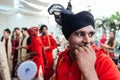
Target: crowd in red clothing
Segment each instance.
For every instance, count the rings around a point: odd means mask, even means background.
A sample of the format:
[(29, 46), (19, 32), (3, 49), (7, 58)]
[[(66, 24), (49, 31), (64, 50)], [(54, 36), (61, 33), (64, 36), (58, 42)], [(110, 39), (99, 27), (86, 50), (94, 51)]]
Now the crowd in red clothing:
[[(7, 60), (10, 61), (8, 62), (10, 70), (11, 76), (12, 78), (17, 77), (16, 69), (17, 71), (16, 65), (18, 68), (18, 64), (23, 62), (27, 60), (27, 59), (31, 60), (36, 63), (37, 67), (37, 71), (34, 79), (36, 80), (40, 79), (40, 65), (42, 69), (42, 73), (44, 80), (49, 80), (52, 75), (54, 74), (53, 71), (53, 61), (52, 50), (56, 48), (57, 47), (56, 42), (52, 35), (49, 35), (47, 31), (48, 29), (46, 25), (42, 25), (42, 26), (39, 30), (38, 27), (34, 26), (30, 27), (29, 29), (25, 28), (22, 28), (22, 32), (17, 26), (14, 30), (12, 37), (10, 35), (10, 29), (6, 29), (5, 28), (4, 33), (7, 32), (9, 34), (7, 38), (6, 37), (5, 34), (1, 39), (2, 43), (6, 38), (5, 42), (6, 48), (6, 52), (9, 50), (7, 49), (11, 49), (11, 53), (7, 54), (8, 58), (10, 57), (11, 58)], [(11, 48), (7, 48), (9, 47), (7, 46), (10, 42), (11, 43)], [(24, 34), (28, 35), (30, 35), (26, 37)], [(8, 43), (8, 38), (11, 41), (9, 42)], [(39, 37), (39, 31), (41, 35)], [(11, 63), (9, 62), (11, 61)], [(47, 30), (44, 30), (45, 29)]]
[[(5, 29), (4, 31), (4, 35), (1, 39), (1, 41), (5, 43), (6, 51), (8, 60), (9, 67), (11, 74), (12, 78), (17, 76), (16, 73), (16, 66), (18, 66), (18, 64), (26, 60), (27, 59), (23, 59), (21, 60), (18, 58), (23, 57), (28, 57), (29, 54), (29, 59), (33, 60), (33, 62), (35, 62), (37, 66), (37, 71), (34, 80), (40, 79), (40, 77), (41, 77), (39, 72), (40, 68), (40, 64), (41, 65), (43, 78), (45, 80), (50, 80), (50, 78), (54, 75), (53, 66), (54, 61), (53, 59), (52, 50), (56, 48), (57, 47), (56, 42), (52, 35), (49, 35), (48, 32), (48, 27), (46, 25), (42, 25), (40, 29), (37, 28), (39, 27), (33, 26), (29, 29), (25, 28), (22, 28), (22, 36), (19, 28), (15, 28), (14, 31), (13, 36), (10, 38), (10, 36), (11, 35), (8, 35), (9, 37), (6, 36), (6, 31), (9, 34), (10, 34), (10, 29)], [(76, 61), (74, 61), (70, 68), (69, 63), (68, 65), (69, 59), (69, 58), (67, 54), (65, 53), (68, 53), (69, 49), (66, 49), (64, 52), (60, 53), (57, 65), (56, 72), (59, 76), (55, 77), (58, 79), (56, 80), (61, 80), (66, 77), (60, 77), (63, 76), (66, 74), (72, 75), (71, 76), (71, 80), (75, 79), (76, 80), (82, 78), (81, 75), (78, 70), (78, 67)], [(100, 70), (99, 65), (101, 64), (98, 64), (101, 60), (100, 56), (102, 56), (106, 57), (106, 58), (102, 60), (103, 62), (107, 58), (104, 54), (105, 53), (106, 53), (104, 49), (102, 48), (101, 49), (99, 48), (94, 44), (93, 43), (92, 47), (97, 54), (98, 59), (96, 63), (96, 66), (97, 74), (101, 73), (101, 71), (104, 67), (105, 70), (105, 65), (108, 65), (105, 62), (104, 66), (101, 67), (101, 70)], [(9, 55), (10, 47), (9, 38), (10, 40), (11, 38), (11, 50), (12, 48), (11, 56)], [(25, 34), (26, 32), (29, 36), (25, 41), (21, 39), (25, 39)], [(25, 56), (19, 56), (19, 50), (23, 52), (20, 53), (25, 54)], [(26, 52), (22, 51), (22, 49), (26, 49)], [(110, 63), (108, 64), (113, 64), (113, 63), (110, 59)], [(62, 72), (61, 69), (64, 70), (65, 73)], [(73, 72), (76, 76), (72, 76)], [(41, 35), (39, 36), (38, 37), (39, 31)], [(104, 43), (102, 43), (101, 46), (103, 47)], [(107, 71), (109, 72), (105, 74), (109, 74), (111, 72)], [(74, 71), (78, 71), (78, 72), (74, 73)], [(66, 66), (67, 63), (68, 66)], [(8, 45), (9, 43), (9, 47)], [(103, 36), (102, 37), (103, 39)], [(102, 77), (101, 78), (102, 80)]]
[[(48, 32), (48, 28), (46, 25), (42, 25), (39, 30), (37, 26), (33, 26), (28, 29), (26, 28), (22, 28), (22, 35), (19, 28), (15, 28), (12, 37), (10, 36), (10, 32), (11, 33), (9, 29), (5, 29), (4, 31), (4, 35), (1, 39), (2, 42), (4, 42), (6, 50), (9, 67), (12, 78), (16, 77), (17, 76), (16, 71), (17, 68), (15, 67), (20, 63), (27, 60), (28, 59), (33, 61), (37, 66), (37, 71), (35, 75), (34, 80), (38, 80), (41, 79), (40, 68), (42, 71), (42, 75), (44, 80), (50, 80), (52, 76), (53, 78), (54, 73), (53, 68), (54, 61), (53, 57), (52, 52), (57, 46), (56, 42), (52, 35), (49, 35)], [(75, 58), (73, 54), (70, 54), (70, 49), (72, 45), (68, 46), (70, 47), (69, 49), (65, 49), (65, 51), (61, 52), (58, 59), (56, 70), (56, 74), (54, 78), (54, 79), (59, 80), (64, 80), (69, 78), (71, 80), (78, 80), (83, 78), (83, 73), (80, 71), (79, 70), (78, 62), (74, 59), (71, 64), (72, 57), (73, 58)], [(106, 53), (104, 49), (105, 48), (99, 48), (94, 44), (92, 44), (92, 47), (96, 54), (97, 61), (96, 59), (95, 63), (95, 67), (96, 73), (98, 76), (100, 80), (105, 80), (110, 79), (112, 80), (113, 78), (116, 80), (117, 80), (119, 74), (116, 67), (111, 59), (105, 54), (103, 53)], [(113, 75), (110, 78), (106, 77), (104, 77), (109, 75)], [(104, 42), (100, 45), (103, 47), (104, 46)], [(104, 73), (103, 70), (108, 70), (108, 71)], [(9, 53), (10, 50), (8, 49), (11, 49), (11, 53)], [(71, 60), (70, 61), (70, 56), (72, 56)], [(73, 40), (71, 37), (69, 40), (71, 39), (71, 41)], [(38, 35), (39, 33), (40, 31), (40, 36)], [(8, 33), (6, 36), (6, 32)], [(104, 37), (102, 36), (102, 38), (106, 38)], [(103, 40), (105, 42), (106, 39)], [(10, 47), (10, 43), (11, 41), (11, 45)], [(110, 72), (113, 71), (113, 73)], [(74, 37), (73, 35), (72, 37)], [(10, 42), (9, 40), (10, 38)], [(102, 42), (102, 40), (100, 41)], [(91, 40), (92, 42), (92, 39)], [(109, 66), (106, 66), (107, 65)], [(117, 75), (114, 75), (115, 74)]]

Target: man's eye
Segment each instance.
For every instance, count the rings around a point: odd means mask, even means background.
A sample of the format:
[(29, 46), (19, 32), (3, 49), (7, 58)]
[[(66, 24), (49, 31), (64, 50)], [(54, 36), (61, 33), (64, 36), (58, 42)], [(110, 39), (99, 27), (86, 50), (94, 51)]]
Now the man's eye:
[(95, 33), (94, 34), (93, 32), (89, 34), (89, 37), (93, 37)]
[(83, 36), (83, 33), (79, 33), (81, 32), (75, 34), (77, 34), (77, 36), (81, 37), (79, 36)]

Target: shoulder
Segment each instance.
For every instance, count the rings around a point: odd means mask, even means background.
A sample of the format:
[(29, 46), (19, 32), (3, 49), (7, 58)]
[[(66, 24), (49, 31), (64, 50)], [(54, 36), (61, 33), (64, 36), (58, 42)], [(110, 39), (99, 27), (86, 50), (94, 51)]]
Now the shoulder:
[(59, 57), (63, 57), (68, 56), (66, 54), (68, 53), (69, 49), (65, 49), (64, 51), (60, 52), (59, 53)]
[(102, 60), (106, 60), (110, 59), (109, 56), (104, 53), (100, 51), (99, 50), (96, 54), (97, 60), (96, 62), (98, 63), (101, 62), (105, 62)]
[(67, 49), (63, 50), (65, 51), (59, 52), (58, 63), (62, 60), (67, 58), (68, 57), (67, 52), (68, 54), (69, 49)]
[(113, 62), (111, 58), (107, 55), (103, 52), (105, 51), (98, 50), (96, 53), (97, 61), (96, 59), (96, 64), (102, 64), (108, 62), (109, 62), (110, 65), (112, 61)]
[[(97, 55), (97, 59), (95, 65), (96, 71), (98, 75), (98, 77), (102, 79), (103, 78), (105, 80), (109, 80), (107, 79), (114, 80), (112, 79), (117, 80), (119, 80), (116, 78), (119, 78), (120, 80), (120, 77), (117, 75), (120, 75), (120, 72), (119, 72), (117, 67), (110, 57), (103, 53), (99, 52), (95, 55)], [(109, 75), (111, 78), (108, 77), (108, 78), (105, 76)]]
[(48, 35), (50, 39), (51, 37), (53, 40), (53, 36), (52, 35)]

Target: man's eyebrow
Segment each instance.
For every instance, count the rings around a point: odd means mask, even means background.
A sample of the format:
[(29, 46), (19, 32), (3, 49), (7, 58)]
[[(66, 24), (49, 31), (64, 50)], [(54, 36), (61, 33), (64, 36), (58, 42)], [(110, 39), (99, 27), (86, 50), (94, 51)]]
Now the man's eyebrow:
[[(85, 33), (85, 31), (75, 31), (75, 33), (80, 33), (78, 32), (82, 33)], [(91, 31), (88, 33), (95, 33), (95, 31)]]

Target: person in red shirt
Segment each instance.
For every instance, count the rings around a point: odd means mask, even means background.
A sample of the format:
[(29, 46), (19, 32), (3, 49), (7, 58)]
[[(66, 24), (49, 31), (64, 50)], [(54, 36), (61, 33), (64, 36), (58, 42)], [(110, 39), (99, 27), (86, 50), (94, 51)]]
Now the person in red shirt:
[(45, 53), (46, 57), (46, 61), (47, 63), (45, 69), (45, 73), (44, 80), (49, 80), (50, 78), (53, 74), (53, 57), (52, 53), (53, 49), (55, 49), (57, 47), (56, 42), (52, 35), (49, 35), (48, 32), (48, 27), (46, 25), (42, 25), (40, 28), (41, 36), (40, 37), (43, 43)]
[[(102, 46), (103, 49), (107, 54), (108, 55), (112, 58), (114, 58), (114, 56), (115, 58), (114, 51), (117, 45), (117, 39), (116, 41), (115, 31), (110, 31), (109, 36), (109, 37), (106, 41)], [(116, 62), (115, 62), (116, 64), (118, 63)]]
[(103, 30), (102, 35), (99, 42), (100, 46), (102, 47), (107, 39), (105, 38), (107, 38), (105, 30), (104, 32)]
[[(48, 11), (53, 11), (52, 14), (54, 14), (56, 22), (60, 25), (62, 26), (62, 31), (66, 39), (68, 40), (69, 44), (69, 48), (64, 51), (60, 53), (58, 60), (56, 69), (56, 73), (53, 79), (58, 80), (120, 80), (120, 72), (119, 72), (117, 67), (111, 59), (105, 54), (101, 51), (99, 49), (94, 43), (94, 38), (95, 30), (94, 19), (93, 15), (89, 12), (87, 11), (83, 11), (76, 14), (73, 14), (73, 13), (69, 11), (64, 9), (63, 7), (59, 7), (60, 5), (55, 4), (55, 6), (53, 5), (50, 7)], [(56, 13), (57, 11), (57, 15)]]
[(37, 66), (37, 70), (35, 78), (35, 80), (37, 79), (38, 80), (39, 79), (41, 75), (39, 74), (40, 66), (41, 65), (43, 76), (44, 74), (44, 67), (43, 54), (44, 50), (43, 52), (43, 47), (42, 42), (39, 36), (38, 35), (39, 29), (35, 26), (32, 27), (28, 29), (28, 32), (30, 36), (31, 41), (30, 39), (30, 44), (28, 45), (26, 46), (28, 47), (22, 46), (22, 48), (26, 48), (30, 51), (29, 56), (30, 54), (29, 58), (30, 57), (29, 59), (33, 60), (36, 64)]

